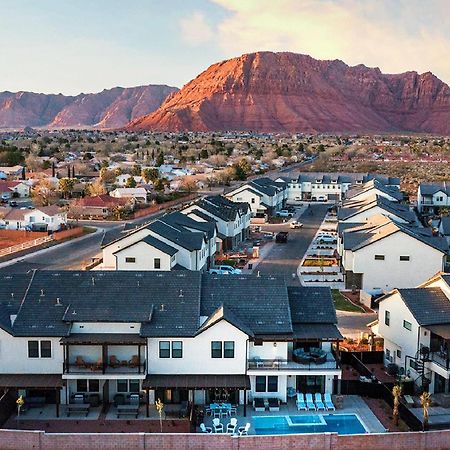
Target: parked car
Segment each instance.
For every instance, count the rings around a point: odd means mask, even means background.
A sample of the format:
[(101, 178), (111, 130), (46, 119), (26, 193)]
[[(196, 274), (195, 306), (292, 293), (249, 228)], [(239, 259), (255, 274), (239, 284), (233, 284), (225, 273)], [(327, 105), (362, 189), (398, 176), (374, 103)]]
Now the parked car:
[(277, 243), (287, 243), (288, 239), (288, 232), (281, 231), (276, 234), (275, 241)]
[(319, 237), (318, 236), (317, 240), (319, 244), (336, 244), (337, 242), (336, 237), (335, 237), (328, 235), (323, 235)]
[(297, 221), (298, 220), (293, 220), (289, 225), (291, 229), (298, 229), (302, 227), (303, 225), (302, 223)]
[(241, 274), (243, 270), (235, 268), (229, 265), (220, 265), (218, 266), (210, 269), (209, 272), (211, 274)]
[(276, 212), (276, 217), (280, 217), (289, 218), (293, 217), (293, 214), (287, 210), (285, 209), (286, 210), (281, 210)]
[(12, 200), (12, 201), (9, 202), (9, 205), (12, 207), (17, 207), (18, 205), (17, 201)]

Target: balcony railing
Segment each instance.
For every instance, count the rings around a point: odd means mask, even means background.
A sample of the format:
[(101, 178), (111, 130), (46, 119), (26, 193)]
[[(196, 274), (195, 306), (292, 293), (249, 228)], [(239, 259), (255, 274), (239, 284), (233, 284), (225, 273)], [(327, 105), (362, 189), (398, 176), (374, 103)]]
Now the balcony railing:
[(326, 358), (319, 362), (315, 362), (311, 361), (303, 363), (298, 362), (291, 359), (282, 359), (278, 358), (272, 359), (261, 359), (256, 357), (248, 359), (247, 366), (248, 370), (281, 370), (279, 371), (288, 370), (310, 370), (308, 371), (317, 370), (334, 370), (339, 368), (339, 364), (332, 354), (328, 352), (326, 354)]
[(64, 363), (64, 374), (87, 374), (91, 373), (112, 374), (121, 374), (134, 373), (144, 374), (146, 369), (146, 361), (136, 361), (132, 358), (128, 360), (119, 360), (113, 363), (100, 360), (95, 362), (91, 362), (81, 359)]
[(437, 364), (443, 368), (447, 370), (449, 370), (450, 366), (450, 359), (448, 355), (444, 352), (436, 351), (438, 352), (431, 352), (429, 355), (429, 360)]

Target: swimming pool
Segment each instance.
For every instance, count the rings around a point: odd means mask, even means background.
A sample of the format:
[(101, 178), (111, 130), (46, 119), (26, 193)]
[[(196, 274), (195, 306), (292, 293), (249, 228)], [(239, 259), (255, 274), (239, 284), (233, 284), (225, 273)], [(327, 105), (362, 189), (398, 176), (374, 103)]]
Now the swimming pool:
[(362, 434), (367, 432), (367, 431), (360, 419), (354, 414), (326, 414), (322, 415), (308, 415), (286, 416), (253, 416), (253, 427), (256, 435), (291, 434), (334, 432), (341, 434)]

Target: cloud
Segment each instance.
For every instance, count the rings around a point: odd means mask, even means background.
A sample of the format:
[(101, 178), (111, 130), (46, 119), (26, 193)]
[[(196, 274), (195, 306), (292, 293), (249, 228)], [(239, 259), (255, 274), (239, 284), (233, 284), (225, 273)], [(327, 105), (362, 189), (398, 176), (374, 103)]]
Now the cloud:
[(203, 13), (197, 11), (188, 16), (180, 19), (179, 23), (183, 40), (188, 44), (194, 46), (200, 45), (208, 42), (213, 36), (213, 32), (210, 26), (207, 22)]
[(450, 18), (447, 12), (447, 0), (395, 0), (362, 1), (358, 0), (256, 0), (210, 0), (228, 13), (218, 25), (216, 36), (218, 44), (228, 57), (259, 50), (290, 51), (307, 54), (320, 59), (341, 59), (351, 65), (362, 64), (379, 67), (384, 72), (392, 73), (414, 70), (421, 72), (431, 71), (450, 84), (450, 65), (448, 59), (450, 52)]

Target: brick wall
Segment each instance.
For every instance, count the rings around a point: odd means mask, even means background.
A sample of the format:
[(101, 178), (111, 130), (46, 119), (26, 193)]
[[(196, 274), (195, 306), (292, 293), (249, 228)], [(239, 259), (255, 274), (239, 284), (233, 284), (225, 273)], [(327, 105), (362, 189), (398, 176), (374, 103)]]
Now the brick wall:
[(7, 450), (116, 450), (120, 449), (135, 450), (212, 450), (289, 450), (293, 449), (312, 450), (378, 450), (382, 449), (409, 450), (444, 450), (450, 448), (450, 430), (426, 432), (373, 434), (346, 436), (339, 436), (333, 433), (296, 435), (232, 437), (225, 435), (188, 434), (152, 434), (148, 433), (98, 434), (89, 433), (71, 434), (50, 434), (40, 431), (26, 431), (0, 430), (0, 450)]

